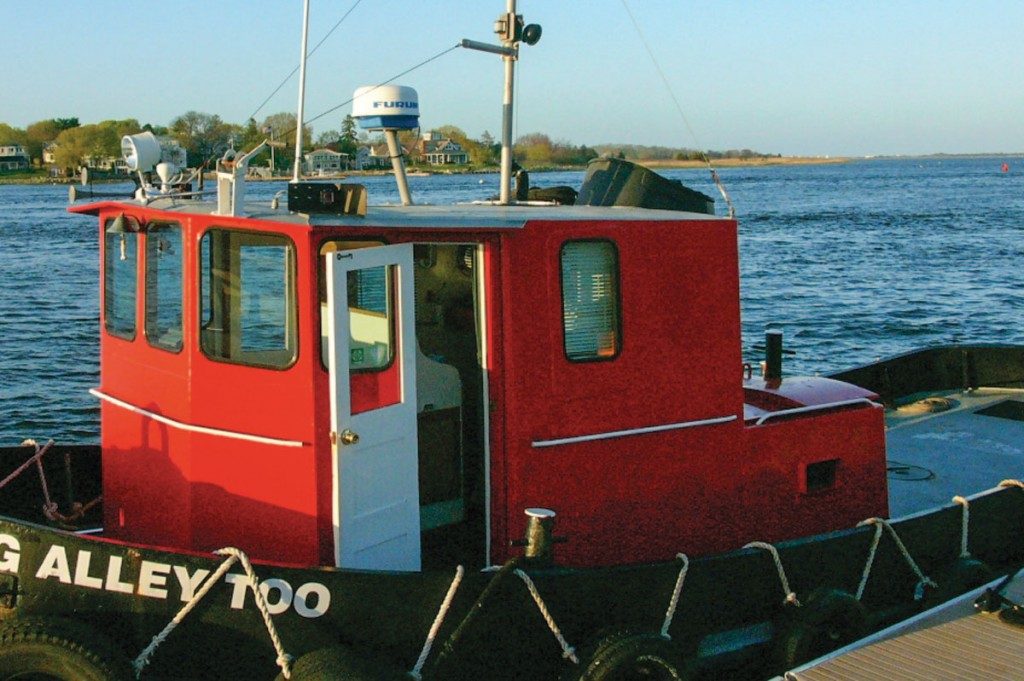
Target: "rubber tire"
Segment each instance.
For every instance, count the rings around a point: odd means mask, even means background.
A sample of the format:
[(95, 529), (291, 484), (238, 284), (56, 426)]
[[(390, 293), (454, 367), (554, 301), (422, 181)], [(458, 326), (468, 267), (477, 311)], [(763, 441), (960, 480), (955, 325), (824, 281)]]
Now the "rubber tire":
[[(291, 681), (409, 681), (406, 671), (399, 669), (389, 661), (359, 653), (349, 646), (338, 644), (317, 649), (301, 656), (291, 667)], [(277, 676), (277, 681), (282, 681), (286, 678), (282, 673)]]
[(123, 651), (94, 629), (74, 621), (54, 618), (27, 618), (0, 622), (0, 679), (53, 679), (61, 681), (127, 681), (134, 678), (131, 667)]
[(606, 635), (581, 656), (580, 662), (565, 678), (571, 681), (628, 681), (632, 679), (682, 681), (692, 678), (691, 667), (683, 657), (673, 642), (657, 633), (621, 631)]
[(938, 588), (927, 588), (921, 604), (921, 609), (929, 609), (945, 602), (959, 595), (993, 580), (997, 575), (986, 563), (971, 557), (957, 559), (950, 567), (937, 573), (934, 578), (938, 584)]
[(869, 632), (866, 608), (852, 595), (842, 590), (826, 589), (813, 592), (804, 604), (793, 613), (790, 620), (783, 624), (776, 640), (778, 664), (782, 669), (787, 670), (814, 659), (864, 637)]

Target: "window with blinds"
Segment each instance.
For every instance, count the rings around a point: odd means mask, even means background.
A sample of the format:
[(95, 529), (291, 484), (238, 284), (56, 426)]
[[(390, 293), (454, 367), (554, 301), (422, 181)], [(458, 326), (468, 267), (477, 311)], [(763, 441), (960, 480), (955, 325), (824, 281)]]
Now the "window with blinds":
[(572, 241), (564, 244), (561, 251), (561, 268), (564, 340), (566, 357), (572, 361), (588, 361), (613, 359), (621, 348), (618, 259), (615, 245), (609, 241)]

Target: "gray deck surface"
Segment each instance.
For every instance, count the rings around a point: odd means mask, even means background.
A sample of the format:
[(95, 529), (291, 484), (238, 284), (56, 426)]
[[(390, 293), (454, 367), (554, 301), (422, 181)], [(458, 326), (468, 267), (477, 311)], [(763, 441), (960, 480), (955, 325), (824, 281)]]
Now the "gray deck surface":
[(950, 503), (954, 495), (966, 496), (997, 486), (1003, 479), (1024, 479), (1024, 422), (974, 413), (979, 410), (1009, 399), (1024, 402), (1024, 390), (981, 389), (972, 393), (952, 392), (944, 394), (958, 403), (950, 411), (908, 418), (893, 413), (887, 416), (887, 447), (890, 471), (889, 480), (890, 517), (897, 518)]

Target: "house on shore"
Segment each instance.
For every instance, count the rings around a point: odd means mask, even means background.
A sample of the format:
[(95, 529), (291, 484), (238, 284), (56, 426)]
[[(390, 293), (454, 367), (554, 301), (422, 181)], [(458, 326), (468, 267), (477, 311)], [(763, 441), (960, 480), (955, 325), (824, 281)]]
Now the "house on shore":
[(459, 143), (437, 131), (430, 131), (422, 134), (413, 151), (412, 156), (421, 159), (429, 165), (466, 165), (469, 161), (468, 154)]
[(4, 144), (0, 144), (0, 172), (7, 171), (14, 171), (28, 169), (31, 164), (27, 153), (22, 145), (14, 143), (8, 143)]
[(311, 175), (329, 175), (338, 173), (349, 168), (349, 155), (344, 153), (325, 148), (320, 148), (304, 154), (305, 168), (305, 172)]

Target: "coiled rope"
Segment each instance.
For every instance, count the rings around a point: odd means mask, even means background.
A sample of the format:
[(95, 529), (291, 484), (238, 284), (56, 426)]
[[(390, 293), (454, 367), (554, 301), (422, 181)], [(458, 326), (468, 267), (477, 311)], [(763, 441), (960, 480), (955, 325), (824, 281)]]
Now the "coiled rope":
[(456, 573), (429, 631), (423, 647), (414, 667), (408, 675), (418, 681), (422, 679), (421, 671), (428, 657), (441, 625), (450, 608), (452, 601), (464, 575), (464, 567), (460, 565), (456, 568)]
[(663, 638), (670, 640), (669, 629), (673, 619), (678, 603), (681, 592), (689, 566), (689, 559), (684, 553), (680, 553), (675, 557), (683, 562), (676, 580), (660, 633)]
[(801, 607), (801, 604), (797, 598), (796, 593), (791, 590), (780, 557), (776, 548), (771, 544), (764, 542), (755, 541), (744, 545), (743, 548), (757, 548), (765, 550), (770, 553), (776, 567), (785, 596), (783, 604), (791, 604), (797, 607)]
[(579, 660), (575, 653), (575, 649), (569, 645), (559, 629), (531, 578), (522, 570), (518, 568), (513, 571), (526, 585), (530, 594), (537, 606), (548, 627), (557, 640), (563, 651), (563, 658), (571, 660), (575, 664), (579, 664)]
[(246, 554), (233, 546), (215, 550), (214, 554), (228, 557), (204, 583), (196, 593), (151, 641), (132, 663), (136, 678), (140, 677), (141, 673), (157, 648), (206, 595), (215, 584), (222, 579), (227, 572), (236, 562), (240, 562), (246, 574), (258, 608), (263, 618), (277, 655), (276, 663), (281, 668), (283, 676), (287, 679), (291, 678), (291, 656), (286, 653), (278, 635), (264, 597), (259, 587), (259, 581)]
[(876, 530), (858, 589), (856, 595), (856, 600), (861, 600), (865, 588), (872, 569), (878, 546), (884, 529), (888, 531), (908, 564), (919, 580), (915, 592), (915, 600), (920, 600), (923, 595), (923, 586), (929, 586), (936, 589), (937, 584), (922, 572), (899, 537), (895, 530), (887, 520), (875, 517), (860, 522), (857, 526), (874, 525)]

